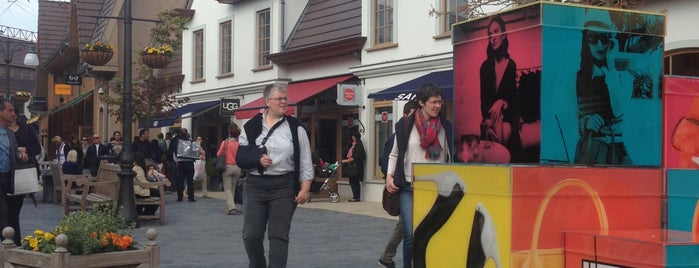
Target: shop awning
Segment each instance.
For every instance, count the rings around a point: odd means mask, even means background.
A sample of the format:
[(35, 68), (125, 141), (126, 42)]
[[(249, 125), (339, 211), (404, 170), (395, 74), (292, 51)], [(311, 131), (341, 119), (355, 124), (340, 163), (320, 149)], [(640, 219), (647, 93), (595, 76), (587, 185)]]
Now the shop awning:
[(444, 99), (453, 99), (453, 81), (454, 79), (453, 70), (447, 70), (445, 71), (439, 71), (430, 73), (422, 76), (397, 85), (368, 95), (369, 98), (384, 100), (405, 100), (405, 101), (413, 99), (415, 95), (415, 91), (421, 86), (427, 83), (432, 83), (442, 90)]
[[(287, 110), (287, 114), (292, 115), (295, 113), (295, 107), (298, 103), (311, 97), (332, 87), (333, 88), (339, 83), (345, 82), (354, 76), (349, 75), (347, 76), (343, 76), (323, 79), (294, 83), (290, 83), (287, 87), (288, 95)], [(251, 118), (260, 112), (265, 106), (264, 98), (262, 97), (240, 107), (235, 113), (236, 119), (247, 119)]]
[(52, 114), (59, 112), (72, 106), (82, 101), (86, 98), (90, 96), (94, 93), (94, 90), (90, 90), (76, 97), (64, 104), (54, 108), (54, 109), (45, 112), (41, 114), (35, 116), (29, 119), (27, 122), (29, 124), (33, 123)]
[(158, 118), (152, 120), (151, 127), (155, 128), (160, 127), (172, 126), (176, 120), (185, 114), (191, 113), (195, 113), (204, 112), (209, 110), (220, 104), (220, 100), (216, 100), (212, 101), (197, 103), (190, 103), (183, 106), (171, 112), (169, 116), (164, 118)]

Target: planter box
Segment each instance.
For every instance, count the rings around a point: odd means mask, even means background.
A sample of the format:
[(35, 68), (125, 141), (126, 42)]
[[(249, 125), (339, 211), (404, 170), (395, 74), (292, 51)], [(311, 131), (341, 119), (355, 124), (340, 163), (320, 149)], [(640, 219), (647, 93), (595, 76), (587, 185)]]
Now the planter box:
[(28, 268), (33, 267), (59, 268), (66, 267), (74, 267), (89, 268), (98, 267), (131, 268), (159, 268), (160, 249), (155, 240), (157, 233), (154, 229), (147, 230), (147, 236), (149, 241), (142, 249), (86, 255), (78, 255), (74, 256), (67, 252), (65, 248), (60, 246), (51, 254), (16, 248), (10, 236), (5, 235), (5, 229), (3, 235), (10, 238), (3, 241), (0, 251), (0, 257), (4, 267), (24, 267)]

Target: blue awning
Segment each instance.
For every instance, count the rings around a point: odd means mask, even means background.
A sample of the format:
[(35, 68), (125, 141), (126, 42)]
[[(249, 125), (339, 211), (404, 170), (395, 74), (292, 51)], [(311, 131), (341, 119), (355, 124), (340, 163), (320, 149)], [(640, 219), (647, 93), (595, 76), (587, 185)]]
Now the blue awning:
[(216, 106), (220, 104), (220, 100), (216, 100), (212, 101), (197, 103), (190, 103), (175, 110), (171, 112), (169, 117), (164, 118), (160, 118), (152, 120), (151, 127), (155, 128), (160, 127), (164, 127), (173, 125), (175, 121), (183, 115), (189, 113), (196, 113), (200, 111), (207, 111)]
[(439, 71), (430, 73), (414, 79), (386, 89), (381, 91), (369, 94), (368, 98), (387, 100), (412, 100), (415, 96), (415, 91), (421, 86), (427, 83), (432, 83), (441, 89), (443, 93), (443, 99), (453, 99), (453, 81), (454, 79), (453, 70), (447, 70), (445, 71)]

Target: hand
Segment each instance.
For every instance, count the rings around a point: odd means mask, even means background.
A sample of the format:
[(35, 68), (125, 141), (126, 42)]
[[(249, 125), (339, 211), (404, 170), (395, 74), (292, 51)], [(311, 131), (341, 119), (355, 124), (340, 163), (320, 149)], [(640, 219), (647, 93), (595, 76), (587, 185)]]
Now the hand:
[(263, 168), (265, 168), (269, 167), (272, 163), (272, 159), (266, 154), (262, 154), (262, 156), (260, 160), (260, 164), (261, 164)]
[(27, 162), (28, 160), (28, 156), (26, 152), (19, 152), (18, 155), (21, 162)]
[(601, 128), (605, 125), (605, 123), (601, 116), (598, 114), (594, 114), (589, 116), (588, 117), (585, 126), (585, 128), (594, 132), (599, 132)]
[(393, 193), (397, 192), (399, 189), (399, 188), (395, 186), (394, 181), (393, 175), (389, 174), (386, 178), (386, 190), (387, 188), (388, 192)]
[(301, 189), (295, 198), (295, 202), (298, 204), (303, 204), (307, 202), (308, 192)]

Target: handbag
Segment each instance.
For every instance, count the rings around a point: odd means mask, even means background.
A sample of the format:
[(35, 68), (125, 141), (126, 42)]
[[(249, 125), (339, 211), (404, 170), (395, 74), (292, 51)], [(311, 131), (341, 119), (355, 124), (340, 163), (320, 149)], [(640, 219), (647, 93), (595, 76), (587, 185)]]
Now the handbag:
[(585, 190), (592, 200), (595, 206), (600, 226), (600, 233), (604, 235), (608, 234), (609, 226), (606, 211), (602, 202), (597, 192), (589, 184), (584, 181), (576, 179), (567, 179), (557, 183), (545, 194), (545, 198), (542, 201), (536, 216), (530, 249), (530, 250), (511, 252), (511, 267), (521, 268), (548, 267), (564, 267), (564, 252), (562, 248), (538, 249), (538, 240), (544, 215), (551, 198), (555, 196), (557, 192), (566, 187), (578, 187)]
[(228, 139), (227, 139), (223, 141), (227, 144), (225, 144), (223, 152), (221, 156), (213, 157), (215, 158), (210, 159), (210, 162), (214, 168), (218, 173), (222, 173), (225, 170), (226, 166), (225, 159), (228, 143)]
[(38, 192), (40, 191), (39, 182), (39, 174), (37, 169), (34, 164), (18, 165), (14, 172), (13, 191), (8, 191), (8, 195), (12, 196)]
[(396, 216), (400, 215), (400, 210), (399, 206), (398, 193), (392, 193), (390, 192), (384, 187), (383, 193), (382, 200), (383, 209), (390, 215), (392, 216)]
[[(260, 174), (264, 173), (263, 172), (260, 162), (262, 155), (267, 153), (266, 147), (264, 145), (270, 136), (273, 132), (285, 119), (282, 119), (275, 124), (267, 133), (267, 135), (263, 138), (262, 142), (258, 145), (249, 144), (244, 146), (239, 144), (238, 149), (236, 156), (236, 164), (242, 169), (250, 169), (257, 168)], [(253, 141), (257, 137), (247, 137)]]
[(351, 162), (344, 164), (343, 169), (342, 171), (344, 176), (349, 177), (354, 177), (358, 176), (359, 171), (357, 166), (356, 163), (352, 162)]

